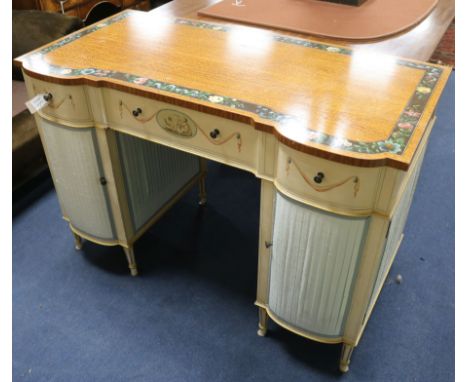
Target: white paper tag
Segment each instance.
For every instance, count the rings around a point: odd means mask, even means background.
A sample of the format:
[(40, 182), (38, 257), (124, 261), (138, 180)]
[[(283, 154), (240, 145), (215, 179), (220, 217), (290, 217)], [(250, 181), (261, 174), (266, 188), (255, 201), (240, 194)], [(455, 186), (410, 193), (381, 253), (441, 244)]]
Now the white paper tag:
[(37, 95), (25, 103), (31, 114), (33, 114), (38, 111), (45, 107), (48, 103), (44, 97), (46, 95), (42, 93)]

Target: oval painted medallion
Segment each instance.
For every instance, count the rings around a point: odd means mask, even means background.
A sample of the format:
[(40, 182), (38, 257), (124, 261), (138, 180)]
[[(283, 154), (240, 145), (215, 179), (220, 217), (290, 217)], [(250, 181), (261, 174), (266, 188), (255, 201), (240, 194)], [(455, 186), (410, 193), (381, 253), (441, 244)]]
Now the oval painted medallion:
[(158, 124), (165, 130), (173, 134), (188, 138), (196, 135), (197, 131), (197, 125), (190, 117), (183, 113), (175, 110), (167, 109), (163, 109), (158, 112), (156, 117)]

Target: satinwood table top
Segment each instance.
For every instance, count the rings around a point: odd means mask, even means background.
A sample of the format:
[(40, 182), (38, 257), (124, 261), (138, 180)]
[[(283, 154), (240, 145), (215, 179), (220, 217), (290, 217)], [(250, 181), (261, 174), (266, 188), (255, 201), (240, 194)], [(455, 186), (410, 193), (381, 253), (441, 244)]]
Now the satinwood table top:
[(133, 11), (125, 11), (16, 59), (26, 73), (33, 77), (60, 84), (78, 84), (114, 88), (250, 124), (254, 128), (276, 135), (280, 141), (300, 151), (344, 163), (361, 166), (389, 166), (404, 170), (408, 168), (450, 74), (451, 68), (329, 44), (245, 26), (207, 22), (184, 18), (166, 18), (156, 14)]

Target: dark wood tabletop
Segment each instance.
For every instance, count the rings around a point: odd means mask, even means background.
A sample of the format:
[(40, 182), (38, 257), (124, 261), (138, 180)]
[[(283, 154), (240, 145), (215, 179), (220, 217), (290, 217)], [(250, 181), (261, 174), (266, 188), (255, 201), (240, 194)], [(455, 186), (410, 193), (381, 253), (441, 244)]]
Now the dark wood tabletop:
[[(454, 0), (440, 0), (432, 13), (424, 20), (415, 27), (400, 34), (384, 39), (366, 42), (352, 43), (341, 40), (336, 40), (324, 38), (317, 36), (309, 36), (315, 40), (324, 42), (350, 46), (354, 49), (368, 49), (372, 51), (387, 54), (424, 61), (428, 61), (431, 57), (440, 41), (455, 15), (455, 5)], [(225, 21), (197, 15), (198, 10), (206, 7), (219, 1), (220, 0), (174, 0), (166, 4), (151, 11), (151, 12), (174, 17), (185, 17), (210, 21), (226, 23)], [(295, 36), (304, 37), (304, 35), (282, 31), (281, 34), (289, 34)]]

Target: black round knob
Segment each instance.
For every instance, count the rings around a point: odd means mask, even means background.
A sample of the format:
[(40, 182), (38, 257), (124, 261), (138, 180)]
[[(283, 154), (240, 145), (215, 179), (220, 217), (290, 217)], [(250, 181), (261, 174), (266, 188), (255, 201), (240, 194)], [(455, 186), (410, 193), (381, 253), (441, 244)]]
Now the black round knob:
[(216, 139), (220, 133), (221, 132), (217, 129), (215, 129), (211, 131), (210, 134), (210, 135), (212, 139)]
[(142, 109), (140, 108), (136, 108), (136, 109), (132, 111), (133, 116), (136, 117), (142, 113)]
[(325, 175), (321, 172), (318, 172), (316, 176), (314, 177), (314, 181), (319, 184), (323, 181)]
[(101, 185), (103, 185), (103, 186), (107, 184), (107, 179), (106, 181), (105, 177), (101, 177), (99, 180)]
[(48, 93), (43, 96), (43, 97), (45, 101), (49, 102), (53, 97), (51, 93)]

